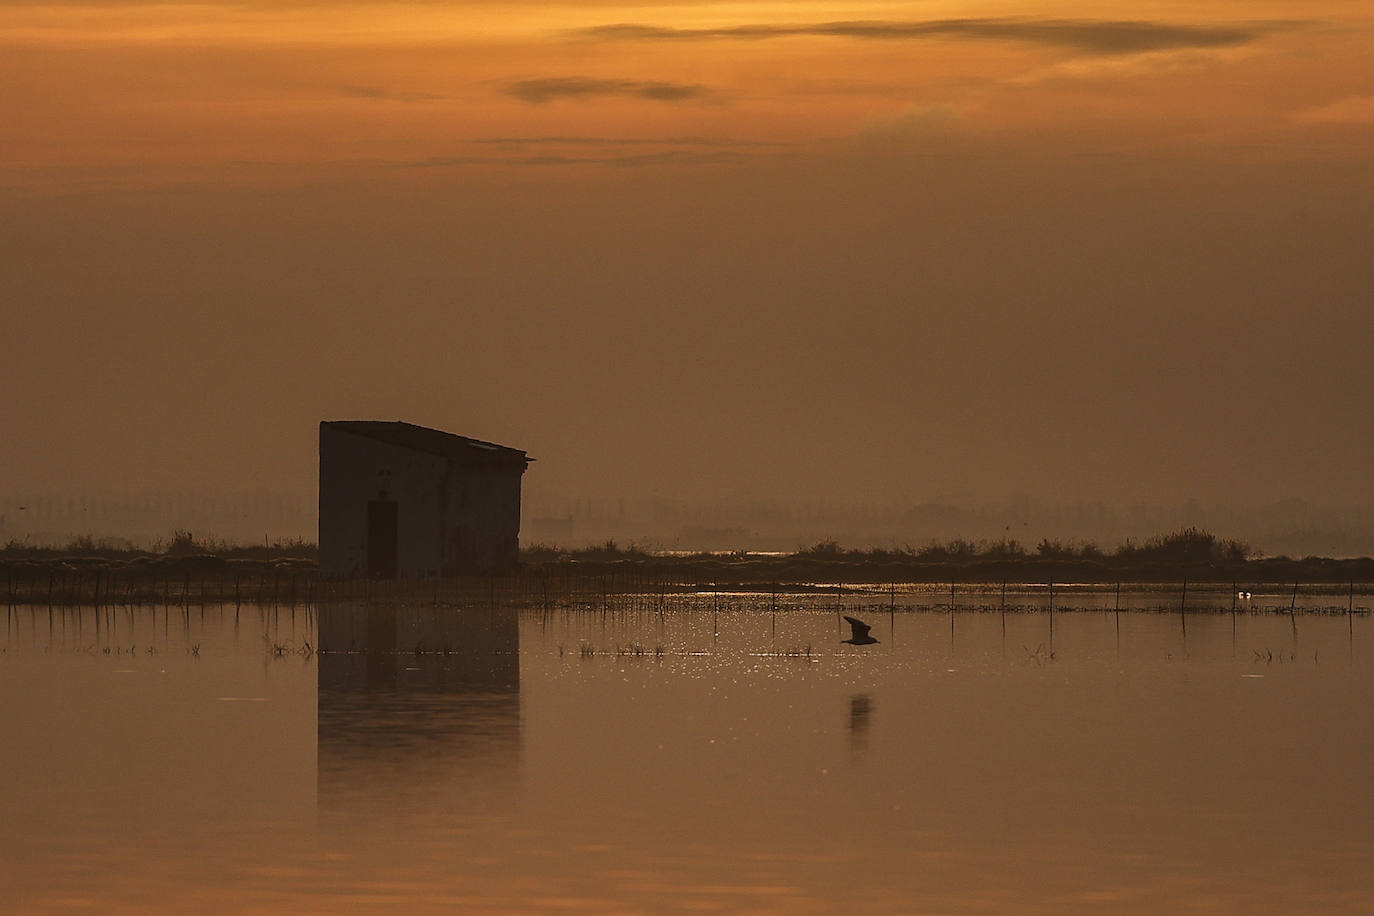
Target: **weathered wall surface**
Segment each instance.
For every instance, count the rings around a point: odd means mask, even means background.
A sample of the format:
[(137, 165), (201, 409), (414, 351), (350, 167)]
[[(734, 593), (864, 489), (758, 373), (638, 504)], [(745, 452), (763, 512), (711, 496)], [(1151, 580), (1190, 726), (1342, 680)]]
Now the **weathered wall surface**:
[(320, 434), (319, 562), (321, 575), (331, 578), (354, 578), (367, 576), (368, 501), (378, 499), (395, 500), (398, 508), (397, 576), (404, 579), (437, 576), (442, 568), (441, 490), (447, 465), (446, 459), (321, 425)]
[(494, 571), (513, 568), (518, 563), (518, 546), (522, 469), (455, 467), (446, 478), (444, 507), (445, 557), (444, 575)]

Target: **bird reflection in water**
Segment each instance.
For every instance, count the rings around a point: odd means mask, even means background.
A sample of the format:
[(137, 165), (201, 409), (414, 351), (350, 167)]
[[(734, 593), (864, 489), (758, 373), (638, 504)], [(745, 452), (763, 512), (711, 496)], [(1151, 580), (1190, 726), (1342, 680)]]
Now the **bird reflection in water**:
[(857, 694), (850, 697), (849, 725), (850, 749), (855, 752), (866, 750), (868, 745), (868, 733), (874, 704), (869, 694)]
[(320, 610), (317, 761), (318, 808), (322, 826), (333, 823), (346, 829), (359, 819), (383, 819), (390, 813), (433, 811), (436, 818), (465, 814), (476, 816), (508, 795), (518, 775), (520, 755), (519, 625), (513, 609), (477, 607), (421, 608), (339, 605)]

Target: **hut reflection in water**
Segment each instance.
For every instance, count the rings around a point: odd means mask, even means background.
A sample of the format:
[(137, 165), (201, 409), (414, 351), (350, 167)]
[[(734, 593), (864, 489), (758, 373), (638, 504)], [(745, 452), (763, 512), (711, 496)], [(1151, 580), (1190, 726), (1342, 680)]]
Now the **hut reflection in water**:
[(517, 779), (520, 760), (519, 632), (515, 613), (485, 608), (416, 608), (350, 605), (321, 608), (319, 628), (318, 743), (318, 799), (321, 824), (347, 827), (385, 812), (405, 812), (413, 829), (415, 811), (431, 811), (437, 822), (451, 822), (455, 812), (474, 816), (500, 806)]

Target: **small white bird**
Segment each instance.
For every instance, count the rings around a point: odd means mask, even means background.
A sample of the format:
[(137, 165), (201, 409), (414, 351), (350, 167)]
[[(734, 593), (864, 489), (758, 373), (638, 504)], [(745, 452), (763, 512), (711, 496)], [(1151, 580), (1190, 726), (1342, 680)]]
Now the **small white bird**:
[(871, 626), (853, 617), (846, 616), (842, 619), (848, 622), (852, 630), (852, 637), (841, 642), (856, 645), (868, 645), (880, 642), (869, 635)]

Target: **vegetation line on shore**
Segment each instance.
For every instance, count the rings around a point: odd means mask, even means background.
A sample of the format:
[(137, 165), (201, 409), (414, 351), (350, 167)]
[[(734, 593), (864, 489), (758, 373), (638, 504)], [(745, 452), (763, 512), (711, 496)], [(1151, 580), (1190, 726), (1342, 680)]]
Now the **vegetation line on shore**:
[[(573, 550), (539, 545), (523, 548), (519, 568), (494, 576), (463, 577), (476, 581), (515, 578), (531, 581), (538, 592), (608, 591), (803, 587), (840, 584), (959, 583), (988, 586), (1003, 583), (1161, 584), (1184, 581), (1245, 589), (1347, 586), (1353, 595), (1357, 584), (1374, 582), (1374, 558), (1264, 557), (1243, 543), (1193, 528), (1135, 543), (1128, 541), (1109, 554), (1095, 545), (1042, 541), (1033, 551), (1012, 540), (971, 542), (960, 539), (918, 547), (851, 549), (828, 540), (789, 554), (727, 553), (665, 553), (611, 542)], [(188, 601), (193, 594), (223, 601), (306, 600), (431, 588), (420, 583), (373, 583), (363, 589), (318, 579), (316, 545), (300, 540), (234, 546), (178, 531), (156, 550), (134, 550), (83, 537), (57, 548), (12, 541), (0, 549), (0, 572), (8, 599), (76, 604), (104, 600), (120, 603)], [(448, 592), (467, 588), (458, 581), (443, 589)]]

